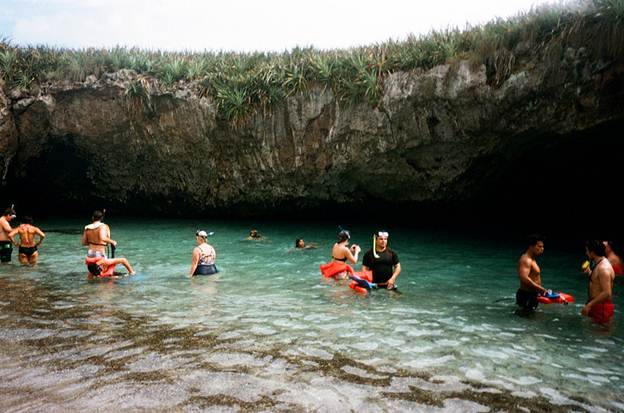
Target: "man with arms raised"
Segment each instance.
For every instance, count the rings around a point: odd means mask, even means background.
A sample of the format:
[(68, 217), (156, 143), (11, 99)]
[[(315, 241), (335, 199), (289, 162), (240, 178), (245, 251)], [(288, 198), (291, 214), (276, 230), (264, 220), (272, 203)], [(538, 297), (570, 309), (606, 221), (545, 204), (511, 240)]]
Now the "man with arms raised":
[(364, 254), (362, 269), (364, 271), (372, 271), (373, 275), (373, 282), (379, 286), (389, 289), (394, 289), (398, 277), (401, 271), (401, 267), (398, 256), (395, 252), (388, 248), (388, 232), (384, 231), (378, 231), (374, 236), (374, 246)]
[[(37, 263), (38, 255), (38, 246), (43, 242), (45, 235), (39, 228), (33, 225), (33, 219), (29, 216), (25, 216), (21, 225), (20, 225), (9, 234), (11, 240), (19, 249), (19, 255), (18, 255), (20, 263), (24, 265), (29, 264), (34, 265)], [(15, 242), (15, 235), (18, 234), (20, 238), (20, 243)], [(35, 234), (39, 238), (37, 242), (35, 242)]]
[(591, 317), (594, 322), (602, 324), (606, 323), (611, 320), (614, 314), (614, 306), (612, 301), (612, 289), (615, 276), (613, 268), (606, 256), (605, 247), (604, 243), (596, 240), (586, 241), (586, 253), (589, 259), (594, 262), (594, 267), (591, 272), (588, 291), (589, 295), (587, 304), (582, 309), (581, 314), (585, 316)]
[(15, 212), (13, 208), (9, 208), (4, 211), (3, 215), (0, 219), (0, 262), (4, 263), (11, 261), (12, 247), (12, 243), (11, 239), (9, 235), (11, 233), (12, 229), (10, 225), (10, 221), (16, 217)]
[(517, 291), (516, 296), (516, 301), (517, 305), (525, 309), (532, 310), (536, 309), (538, 305), (538, 300), (537, 298), (539, 294), (544, 294), (548, 291), (542, 287), (541, 276), (541, 271), (535, 259), (544, 253), (544, 237), (538, 234), (529, 236), (528, 241), (528, 247), (524, 254), (519, 258), (517, 270), (520, 282), (520, 287)]

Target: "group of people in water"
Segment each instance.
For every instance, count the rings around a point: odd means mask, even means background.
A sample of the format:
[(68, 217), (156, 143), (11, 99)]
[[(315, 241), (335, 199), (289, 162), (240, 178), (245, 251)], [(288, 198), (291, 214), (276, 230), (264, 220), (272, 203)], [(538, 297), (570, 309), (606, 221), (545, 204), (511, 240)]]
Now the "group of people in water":
[[(582, 272), (589, 278), (588, 287), (588, 300), (581, 311), (582, 315), (590, 317), (595, 322), (599, 324), (608, 323), (614, 316), (613, 291), (615, 277), (624, 275), (624, 251), (619, 243), (612, 241), (588, 240), (585, 244), (585, 250), (588, 260), (582, 264)], [(520, 285), (516, 293), (516, 304), (524, 310), (532, 311), (537, 308), (540, 297), (547, 297), (552, 294), (552, 290), (547, 290), (542, 284), (540, 268), (536, 259), (544, 253), (544, 236), (538, 234), (529, 236), (527, 250), (519, 257), (517, 269)]]
[[(401, 270), (401, 265), (397, 253), (388, 247), (388, 231), (378, 231), (373, 236), (373, 247), (363, 254), (361, 273), (356, 273), (351, 264), (356, 264), (362, 250), (358, 244), (349, 245), (351, 236), (348, 230), (341, 229), (338, 233), (338, 238), (331, 250), (331, 261), (320, 266), (321, 273), (328, 278), (340, 279), (351, 278), (354, 282), (353, 286), (361, 285), (395, 289)], [(601, 324), (609, 322), (614, 315), (613, 288), (616, 275), (624, 275), (624, 250), (621, 244), (611, 241), (590, 240), (585, 243), (585, 250), (588, 260), (583, 266), (583, 272), (589, 277), (588, 300), (580, 313)], [(88, 248), (85, 260), (89, 277), (113, 277), (116, 265), (123, 265), (130, 275), (136, 274), (128, 259), (114, 257), (117, 242), (111, 238), (110, 227), (103, 222), (104, 212), (97, 210), (92, 215), (91, 223), (84, 227), (80, 243)], [(42, 230), (34, 225), (31, 217), (25, 216), (19, 226), (12, 228), (10, 222), (17, 217), (13, 207), (5, 210), (0, 220), (0, 262), (10, 262), (14, 244), (18, 249), (19, 263), (33, 265), (37, 263), (38, 248), (47, 236)], [(537, 308), (540, 298), (553, 293), (543, 286), (537, 258), (544, 253), (544, 236), (533, 235), (528, 238), (528, 247), (518, 260), (517, 270), (520, 286), (516, 293), (516, 305), (525, 310), (532, 311)], [(197, 244), (193, 250), (189, 276), (218, 274), (215, 248), (208, 243), (208, 237), (214, 233), (198, 230), (195, 234)], [(301, 237), (295, 241), (295, 249), (317, 248), (315, 244), (307, 245)], [(246, 240), (259, 240), (266, 239), (253, 228)]]

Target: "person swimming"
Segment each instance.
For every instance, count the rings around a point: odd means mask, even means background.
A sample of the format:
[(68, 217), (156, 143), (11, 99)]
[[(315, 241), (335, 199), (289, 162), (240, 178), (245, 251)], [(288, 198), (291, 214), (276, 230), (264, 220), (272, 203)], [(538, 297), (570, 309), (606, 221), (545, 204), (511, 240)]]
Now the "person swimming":
[(306, 244), (304, 239), (302, 238), (298, 238), (295, 242), (295, 249), (312, 249), (317, 248), (317, 245), (312, 243), (310, 244)]
[(244, 239), (249, 240), (261, 240), (265, 238), (265, 237), (258, 232), (257, 229), (251, 229), (248, 236)]

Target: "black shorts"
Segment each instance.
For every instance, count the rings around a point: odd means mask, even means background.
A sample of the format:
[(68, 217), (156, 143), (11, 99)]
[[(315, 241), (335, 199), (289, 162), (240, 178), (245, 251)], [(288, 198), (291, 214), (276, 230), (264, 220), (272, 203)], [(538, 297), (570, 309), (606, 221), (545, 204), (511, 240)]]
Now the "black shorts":
[(522, 289), (518, 289), (516, 293), (516, 301), (517, 305), (525, 309), (533, 310), (537, 308), (538, 304), (538, 294), (534, 292), (529, 292)]
[(28, 257), (32, 256), (37, 250), (37, 248), (36, 246), (30, 247), (26, 247), (20, 246), (18, 252), (20, 253), (18, 254), (23, 254), (27, 256)]
[(193, 275), (210, 275), (218, 273), (218, 270), (215, 264), (209, 264), (207, 265), (198, 265)]
[(10, 241), (0, 241), (0, 262), (10, 262), (11, 260), (11, 256), (13, 248), (12, 246), (12, 242)]

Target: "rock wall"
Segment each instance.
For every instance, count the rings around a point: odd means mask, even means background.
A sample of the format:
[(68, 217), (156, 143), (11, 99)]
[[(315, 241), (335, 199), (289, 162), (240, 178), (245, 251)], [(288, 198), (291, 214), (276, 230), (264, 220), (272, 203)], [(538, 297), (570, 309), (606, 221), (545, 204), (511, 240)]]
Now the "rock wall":
[[(458, 207), (485, 202), (483, 193), (505, 187), (504, 177), (514, 175), (508, 168), (537, 147), (542, 151), (564, 146), (571, 136), (610, 123), (624, 121), (624, 62), (596, 62), (585, 60), (583, 50), (567, 49), (556, 68), (539, 61), (529, 62), (496, 87), (485, 66), (463, 61), (422, 71), (392, 73), (385, 79), (381, 104), (375, 108), (366, 103), (348, 104), (338, 101), (329, 89), (314, 84), (308, 94), (292, 96), (269, 112), (258, 112), (243, 126), (235, 127), (220, 118), (211, 97), (201, 96), (195, 83), (179, 83), (175, 89), (163, 93), (155, 80), (126, 70), (79, 82), (48, 83), (34, 90), (0, 90), (0, 162), (4, 200), (38, 206), (44, 198), (48, 208), (86, 208), (106, 204), (141, 213), (196, 214), (227, 213), (280, 215), (283, 211), (297, 211), (340, 206), (393, 205)], [(129, 84), (141, 80), (151, 94), (149, 102), (125, 96)]]

